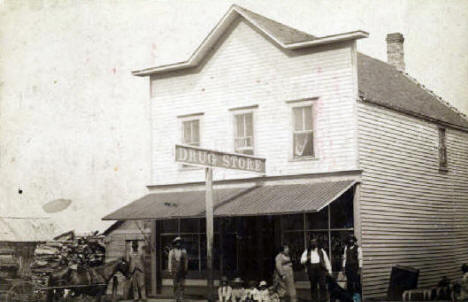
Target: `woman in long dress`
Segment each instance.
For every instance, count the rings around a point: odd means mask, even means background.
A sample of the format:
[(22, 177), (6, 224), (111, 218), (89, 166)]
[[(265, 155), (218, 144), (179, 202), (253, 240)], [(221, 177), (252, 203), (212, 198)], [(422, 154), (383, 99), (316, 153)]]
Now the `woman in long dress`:
[(289, 296), (291, 302), (297, 302), (297, 298), (295, 285), (294, 280), (294, 275), (292, 263), (289, 253), (289, 248), (287, 245), (283, 245), (282, 251), (276, 256), (275, 260), (275, 264), (274, 281), (276, 285), (278, 294), (279, 294), (280, 298), (284, 298), (285, 296)]

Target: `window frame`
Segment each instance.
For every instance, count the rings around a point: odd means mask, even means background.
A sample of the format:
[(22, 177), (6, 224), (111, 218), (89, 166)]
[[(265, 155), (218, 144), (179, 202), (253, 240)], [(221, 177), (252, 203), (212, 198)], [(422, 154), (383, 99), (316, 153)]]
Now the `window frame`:
[(438, 161), (439, 171), (442, 172), (447, 172), (448, 170), (448, 165), (447, 146), (447, 142), (446, 144), (447, 139), (446, 132), (446, 128), (444, 127), (438, 127)]
[[(288, 104), (290, 124), (289, 131), (290, 132), (289, 137), (289, 161), (299, 161), (316, 160), (318, 159), (317, 152), (316, 136), (315, 109), (316, 108), (315, 103), (319, 98), (311, 98), (309, 99), (305, 99), (289, 101), (285, 102)], [(295, 121), (294, 108), (300, 108), (303, 107), (311, 107), (311, 112), (312, 130), (301, 130), (305, 133), (312, 133), (312, 141), (313, 155), (296, 156), (294, 150), (294, 138), (296, 133), (295, 126)]]
[[(232, 139), (232, 145), (233, 143), (232, 149), (234, 153), (238, 153), (236, 147), (237, 131), (237, 123), (236, 116), (248, 114), (252, 114), (252, 136), (251, 138), (252, 142), (251, 146), (252, 154), (239, 153), (239, 154), (243, 154), (249, 156), (255, 156), (256, 152), (256, 129), (255, 124), (256, 118), (256, 114), (255, 109), (259, 106), (255, 105), (253, 106), (245, 107), (229, 109), (231, 111)], [(244, 128), (245, 126), (245, 116), (244, 118)], [(245, 127), (244, 130), (245, 133)]]
[[(192, 113), (194, 114), (181, 115), (177, 116), (179, 125), (179, 137), (178, 142), (184, 145), (192, 146), (201, 147), (202, 142), (203, 122), (202, 118), (205, 113)], [(198, 121), (198, 136), (199, 140), (198, 145), (191, 144), (185, 143), (185, 130), (184, 123), (193, 121)], [(198, 170), (203, 169), (203, 167), (192, 165), (186, 164), (182, 164), (178, 163), (179, 170)]]

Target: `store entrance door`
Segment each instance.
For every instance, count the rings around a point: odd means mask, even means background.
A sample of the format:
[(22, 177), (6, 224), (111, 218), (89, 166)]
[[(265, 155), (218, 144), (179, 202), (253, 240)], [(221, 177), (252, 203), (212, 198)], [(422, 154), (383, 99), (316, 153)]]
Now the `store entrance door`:
[(251, 280), (254, 281), (266, 280), (271, 284), (274, 267), (274, 259), (279, 250), (280, 241), (279, 238), (275, 238), (275, 233), (281, 232), (275, 232), (277, 221), (280, 217), (268, 216), (256, 216), (254, 217), (244, 217), (242, 220), (242, 227), (239, 238), (239, 255), (240, 261), (239, 266), (242, 277), (247, 281)]

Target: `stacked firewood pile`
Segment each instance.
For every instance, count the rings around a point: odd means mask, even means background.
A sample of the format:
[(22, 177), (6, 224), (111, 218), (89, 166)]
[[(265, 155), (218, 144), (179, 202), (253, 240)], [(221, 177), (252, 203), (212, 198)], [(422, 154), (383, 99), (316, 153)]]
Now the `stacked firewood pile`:
[(15, 253), (14, 249), (13, 248), (1, 246), (0, 249), (0, 278), (9, 278), (13, 277), (15, 273), (18, 268), (18, 265), (14, 255)]
[(44, 243), (37, 246), (34, 253), (34, 261), (31, 266), (33, 283), (39, 286), (47, 286), (48, 282), (48, 274), (68, 267), (79, 270), (104, 264), (105, 251), (104, 236), (96, 233), (90, 235), (82, 236), (76, 236), (73, 234), (64, 238)]

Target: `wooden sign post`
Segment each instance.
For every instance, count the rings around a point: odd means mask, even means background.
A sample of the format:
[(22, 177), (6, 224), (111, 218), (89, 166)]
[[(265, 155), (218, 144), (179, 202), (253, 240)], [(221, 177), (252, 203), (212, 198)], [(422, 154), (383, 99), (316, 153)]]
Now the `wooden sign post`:
[(214, 302), (214, 279), (213, 256), (213, 239), (214, 229), (213, 206), (213, 168), (216, 167), (254, 172), (264, 174), (265, 172), (265, 159), (249, 155), (222, 152), (200, 148), (192, 146), (175, 145), (175, 161), (191, 165), (201, 166), (205, 167), (205, 182), (206, 192), (205, 196), (206, 218), (206, 232), (207, 254), (207, 269), (208, 301)]

